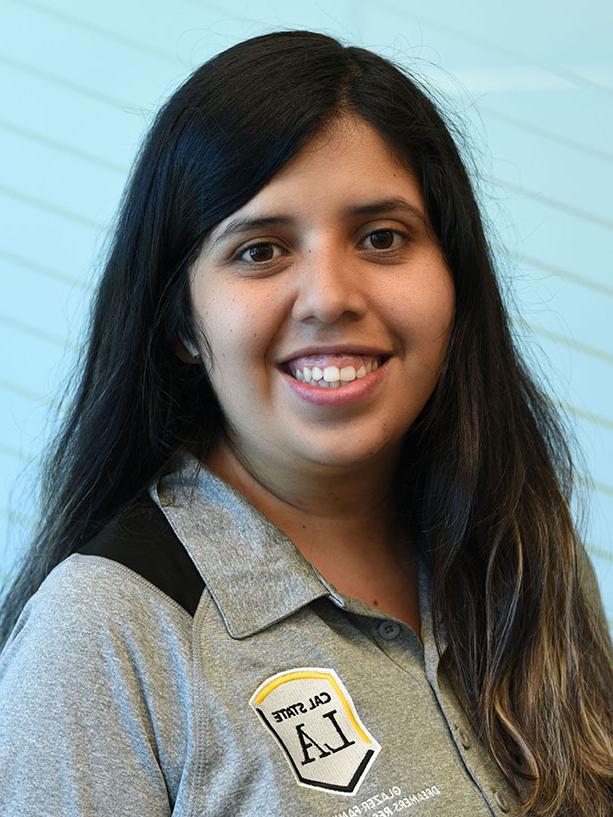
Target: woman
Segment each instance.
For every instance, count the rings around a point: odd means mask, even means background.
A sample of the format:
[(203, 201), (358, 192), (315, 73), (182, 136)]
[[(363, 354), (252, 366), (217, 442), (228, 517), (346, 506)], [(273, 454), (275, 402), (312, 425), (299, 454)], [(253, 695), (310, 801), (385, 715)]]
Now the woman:
[(128, 185), (96, 301), (74, 401), (49, 455), (39, 529), (4, 604), (0, 686), (0, 815), (202, 814), (387, 815), (410, 809), (422, 815), (610, 815), (611, 777), (611, 646), (595, 579), (569, 510), (575, 470), (563, 425), (515, 349), (471, 183), (452, 137), (432, 101), (413, 79), (382, 57), (309, 31), (285, 31), (253, 38), (223, 52), (198, 69), (166, 103), (151, 126)]

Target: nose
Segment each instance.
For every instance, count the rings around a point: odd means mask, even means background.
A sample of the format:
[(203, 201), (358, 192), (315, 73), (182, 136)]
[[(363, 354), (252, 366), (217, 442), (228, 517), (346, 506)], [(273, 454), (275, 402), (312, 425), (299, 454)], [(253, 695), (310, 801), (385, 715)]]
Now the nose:
[(355, 320), (366, 312), (366, 302), (360, 280), (360, 274), (354, 258), (338, 249), (325, 250), (320, 249), (309, 253), (297, 278), (297, 289), (292, 311), (292, 318), (297, 321), (318, 321), (324, 323), (334, 323), (344, 316)]

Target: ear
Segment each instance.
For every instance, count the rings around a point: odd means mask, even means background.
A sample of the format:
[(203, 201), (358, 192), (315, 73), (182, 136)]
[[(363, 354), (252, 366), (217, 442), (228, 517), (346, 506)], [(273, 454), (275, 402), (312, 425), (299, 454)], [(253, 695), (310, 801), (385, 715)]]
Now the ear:
[(177, 337), (172, 341), (172, 346), (179, 359), (186, 363), (193, 364), (197, 363), (197, 357), (199, 357), (199, 353), (195, 349), (195, 354), (192, 354), (188, 351), (186, 342), (181, 342)]

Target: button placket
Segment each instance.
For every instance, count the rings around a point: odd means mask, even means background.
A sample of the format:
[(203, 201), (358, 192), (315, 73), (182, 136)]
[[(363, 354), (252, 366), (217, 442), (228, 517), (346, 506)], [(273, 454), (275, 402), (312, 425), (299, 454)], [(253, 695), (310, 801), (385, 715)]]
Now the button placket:
[(508, 801), (503, 793), (499, 791), (494, 791), (494, 798), (496, 803), (502, 812), (507, 813), (510, 809), (510, 805)]
[[(391, 661), (401, 670), (406, 673), (421, 687), (430, 687), (425, 676), (423, 660), (423, 653), (414, 635), (404, 630), (403, 626), (391, 620), (378, 617), (370, 617), (364, 621), (365, 626), (363, 630), (386, 658)], [(387, 629), (385, 625), (394, 624), (394, 627)], [(397, 626), (397, 635), (391, 637)], [(382, 629), (385, 629), (386, 635), (382, 635)]]
[(456, 719), (457, 715), (451, 702), (446, 702), (438, 681), (438, 672), (434, 671), (429, 681), (440, 710), (448, 726), (450, 739), (461, 758), (466, 770), (492, 809), (491, 794), (487, 792), (481, 778), (483, 774), (479, 751), (472, 750), (469, 757), (468, 751), (472, 745), (472, 741), (467, 730)]
[(378, 625), (377, 630), (381, 638), (387, 641), (395, 640), (401, 632), (401, 626), (396, 622), (392, 620), (383, 620)]
[[(448, 722), (450, 733), (466, 769), (482, 794), (493, 814), (497, 813), (496, 808), (506, 815), (511, 809), (511, 800), (502, 788), (505, 783), (499, 783), (499, 788), (493, 788), (494, 781), (497, 774), (496, 770), (489, 767), (487, 751), (479, 743), (474, 733), (458, 713), (458, 708), (450, 699), (445, 700), (437, 681), (436, 688), (436, 696), (443, 713)], [(448, 695), (447, 680), (444, 675), (444, 688)]]
[(453, 730), (459, 739), (465, 749), (470, 749), (472, 745), (472, 741), (469, 734), (465, 728), (459, 724), (454, 720), (452, 722)]

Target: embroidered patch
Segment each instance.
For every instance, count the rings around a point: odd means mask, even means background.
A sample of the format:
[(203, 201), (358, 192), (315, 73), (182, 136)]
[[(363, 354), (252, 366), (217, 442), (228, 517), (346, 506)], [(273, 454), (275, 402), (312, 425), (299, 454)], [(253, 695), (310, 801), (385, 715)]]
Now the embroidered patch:
[(249, 702), (279, 744), (300, 785), (351, 795), (356, 793), (381, 748), (359, 718), (351, 697), (340, 678), (333, 669), (316, 667), (299, 667), (275, 674), (264, 681), (253, 694)]

